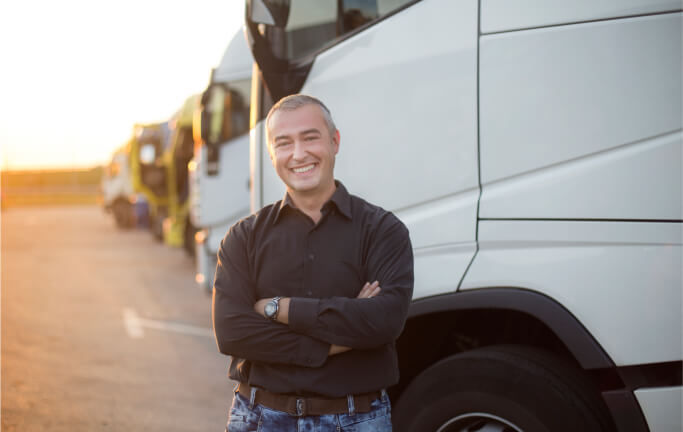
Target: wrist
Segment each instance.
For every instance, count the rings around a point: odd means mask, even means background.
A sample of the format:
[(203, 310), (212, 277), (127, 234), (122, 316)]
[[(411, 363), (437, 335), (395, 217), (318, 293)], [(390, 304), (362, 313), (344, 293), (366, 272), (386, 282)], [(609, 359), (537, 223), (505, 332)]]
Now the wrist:
[(279, 314), (281, 297), (277, 296), (267, 301), (263, 306), (263, 314), (266, 318), (271, 320), (276, 321)]
[(279, 310), (276, 319), (279, 322), (285, 324), (289, 324), (289, 310), (291, 298), (284, 297), (280, 299), (279, 306)]

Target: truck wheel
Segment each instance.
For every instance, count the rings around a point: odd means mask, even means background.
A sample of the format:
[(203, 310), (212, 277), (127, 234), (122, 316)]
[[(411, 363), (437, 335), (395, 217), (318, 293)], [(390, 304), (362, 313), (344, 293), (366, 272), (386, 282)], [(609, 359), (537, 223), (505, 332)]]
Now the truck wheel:
[(195, 259), (195, 234), (197, 230), (188, 219), (185, 224), (184, 237), (184, 248), (186, 252), (191, 258)]
[(152, 217), (150, 217), (150, 230), (155, 240), (159, 242), (163, 242), (163, 221), (165, 217), (165, 213), (158, 212)]
[(112, 209), (114, 216), (115, 222), (118, 228), (130, 228), (133, 226), (134, 218), (133, 209), (131, 204), (127, 200), (117, 199), (113, 204)]
[(468, 351), (443, 360), (424, 371), (413, 380), (400, 397), (393, 411), (394, 428), (399, 432), (459, 432), (469, 431), (526, 432), (601, 432), (615, 430), (597, 391), (577, 367), (556, 356), (538, 349), (510, 346), (495, 346)]

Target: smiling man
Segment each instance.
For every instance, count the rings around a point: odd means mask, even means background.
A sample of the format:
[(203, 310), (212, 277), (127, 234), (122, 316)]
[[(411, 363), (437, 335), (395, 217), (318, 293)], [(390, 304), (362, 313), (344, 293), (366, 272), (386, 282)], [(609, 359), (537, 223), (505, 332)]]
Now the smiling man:
[(286, 186), (287, 192), (284, 198), (235, 224), (223, 240), (218, 256), (213, 299), (213, 324), (220, 352), (230, 356), (229, 376), (238, 383), (228, 420), (227, 431), (346, 431), (391, 431), (390, 403), (385, 389), (398, 382), (399, 374), (395, 344), (404, 324), (413, 288), (413, 256), (407, 229), (394, 215), (351, 194), (334, 177), (335, 158), (340, 148), (340, 135), (327, 108), (320, 100), (304, 95), (294, 95), (282, 99), (271, 109), (266, 120), (268, 148), (275, 170)]

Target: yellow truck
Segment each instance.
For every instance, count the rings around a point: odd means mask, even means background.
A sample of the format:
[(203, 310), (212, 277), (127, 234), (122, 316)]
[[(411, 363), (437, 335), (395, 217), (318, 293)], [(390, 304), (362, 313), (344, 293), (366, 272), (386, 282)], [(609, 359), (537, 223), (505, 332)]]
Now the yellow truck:
[(131, 164), (134, 190), (144, 194), (149, 201), (150, 213), (150, 225), (155, 236), (169, 246), (184, 247), (190, 255), (194, 257), (194, 239), (195, 229), (188, 218), (189, 210), (188, 198), (189, 194), (188, 165), (193, 156), (194, 147), (192, 131), (192, 124), (194, 113), (198, 106), (198, 95), (193, 95), (186, 100), (182, 106), (167, 122), (150, 124), (136, 125), (133, 138), (131, 140)]

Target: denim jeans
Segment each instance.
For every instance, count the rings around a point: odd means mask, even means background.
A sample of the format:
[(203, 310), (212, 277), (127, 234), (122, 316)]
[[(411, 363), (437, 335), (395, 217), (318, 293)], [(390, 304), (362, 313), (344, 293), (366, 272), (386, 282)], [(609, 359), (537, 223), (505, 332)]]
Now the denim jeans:
[(250, 400), (238, 393), (235, 393), (225, 432), (333, 432), (392, 432), (390, 399), (383, 390), (382, 398), (371, 402), (372, 411), (365, 413), (349, 413), (299, 417), (265, 407), (259, 404), (250, 404)]

